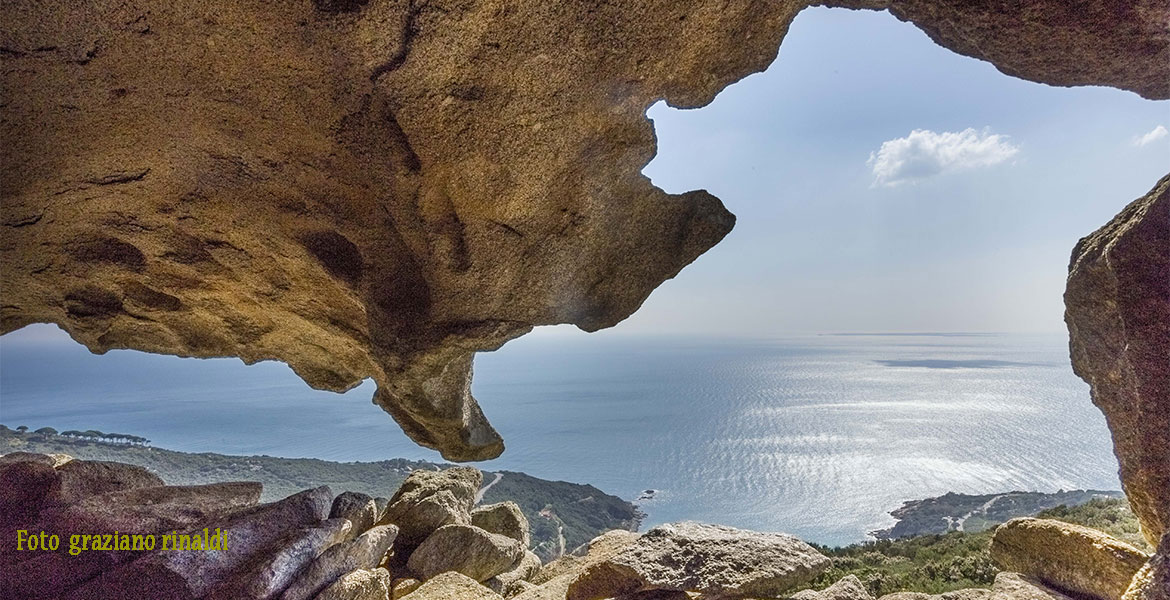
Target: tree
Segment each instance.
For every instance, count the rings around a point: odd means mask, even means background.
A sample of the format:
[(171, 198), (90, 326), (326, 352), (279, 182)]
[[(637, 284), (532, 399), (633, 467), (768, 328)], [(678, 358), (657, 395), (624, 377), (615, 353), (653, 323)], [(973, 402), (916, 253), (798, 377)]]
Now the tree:
[(36, 430), (35, 433), (42, 435), (57, 435), (57, 430), (51, 427), (46, 426)]
[(17, 431), (22, 434), (26, 432), (29, 428), (25, 425), (21, 425), (16, 428)]

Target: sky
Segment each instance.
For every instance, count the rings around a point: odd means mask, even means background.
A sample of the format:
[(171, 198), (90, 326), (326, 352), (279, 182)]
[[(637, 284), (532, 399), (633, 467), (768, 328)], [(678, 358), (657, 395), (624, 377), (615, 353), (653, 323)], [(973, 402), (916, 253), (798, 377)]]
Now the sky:
[(739, 220), (726, 239), (653, 293), (641, 310), (617, 328), (626, 333), (673, 332), (757, 336), (827, 332), (1063, 332), (1061, 297), (1071, 250), (1078, 239), (1103, 225), (1127, 203), (1145, 194), (1170, 168), (1170, 102), (1147, 101), (1130, 92), (1100, 87), (1059, 88), (1008, 77), (986, 62), (964, 57), (934, 44), (918, 29), (883, 12), (814, 8), (797, 16), (773, 66), (724, 90), (709, 107), (679, 111), (660, 103), (649, 110), (659, 139), (659, 155), (643, 170), (653, 182), (672, 194), (702, 188), (718, 196)]

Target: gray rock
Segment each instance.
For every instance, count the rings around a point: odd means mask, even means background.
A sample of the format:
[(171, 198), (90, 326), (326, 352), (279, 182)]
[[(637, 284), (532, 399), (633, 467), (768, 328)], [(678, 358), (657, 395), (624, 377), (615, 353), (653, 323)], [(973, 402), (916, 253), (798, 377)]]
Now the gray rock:
[(478, 507), (471, 511), (471, 524), (490, 532), (507, 536), (520, 541), (525, 548), (529, 548), (531, 544), (529, 522), (516, 502), (506, 501)]
[(596, 537), (585, 545), (585, 549), (580, 556), (573, 555), (563, 556), (544, 565), (538, 574), (530, 580), (534, 583), (539, 585), (560, 577), (571, 574), (574, 578), (589, 567), (612, 557), (630, 547), (638, 538), (639, 534), (624, 530), (610, 530)]
[(387, 509), (379, 524), (393, 524), (399, 526), (399, 534), (394, 550), (408, 554), (436, 530), (448, 524), (469, 524), (471, 509), (476, 492), (482, 483), (482, 473), (475, 469), (466, 467), (456, 467), (442, 471), (417, 470), (411, 473), (389, 502)]
[(377, 522), (380, 512), (373, 498), (369, 495), (358, 492), (347, 491), (335, 497), (330, 513), (329, 518), (344, 518), (349, 520), (352, 525), (349, 535), (355, 538), (365, 532)]
[(873, 596), (863, 585), (856, 575), (848, 575), (823, 590), (805, 590), (798, 592), (792, 596), (792, 600), (873, 600)]
[(316, 600), (385, 600), (389, 599), (389, 593), (391, 580), (389, 572), (384, 568), (365, 570), (356, 570), (341, 576), (316, 596)]
[(481, 582), (507, 571), (521, 559), (524, 549), (517, 540), (502, 535), (490, 533), (474, 526), (453, 524), (441, 527), (423, 542), (409, 557), (408, 568), (425, 581), (440, 573), (454, 571)]
[(996, 528), (990, 548), (991, 558), (1003, 570), (1031, 576), (1054, 588), (1105, 600), (1119, 600), (1138, 571), (1146, 563), (1149, 555), (1098, 530), (1049, 519), (1021, 518), (1012, 520)]
[(352, 525), (347, 519), (328, 519), (318, 526), (302, 529), (289, 535), (276, 544), (274, 548), (262, 553), (251, 562), (206, 595), (205, 600), (268, 600), (276, 597), (295, 580), (297, 576), (326, 550), (344, 539)]
[(74, 458), (66, 454), (47, 454), (23, 452), (18, 451), (0, 455), (0, 467), (21, 462), (35, 462), (47, 465), (54, 468), (59, 467)]
[(353, 540), (344, 541), (328, 549), (299, 574), (295, 581), (281, 595), (282, 600), (309, 600), (340, 577), (352, 571), (373, 569), (377, 567), (386, 554), (397, 534), (397, 528), (391, 524), (371, 528)]
[(805, 543), (790, 535), (775, 533), (760, 533), (721, 526), (686, 522), (659, 526), (642, 535), (631, 547), (613, 557), (589, 568), (568, 588), (567, 600), (595, 600), (654, 589), (696, 591), (712, 595), (728, 595), (774, 597), (788, 589), (809, 582), (829, 568), (830, 560)]
[(47, 504), (61, 506), (70, 505), (100, 494), (137, 488), (161, 486), (165, 485), (161, 478), (140, 466), (108, 461), (72, 460), (56, 468), (59, 477), (47, 499)]
[(254, 506), (258, 503), (263, 486), (256, 482), (229, 482), (191, 486), (170, 486), (148, 487), (106, 493), (84, 499), (77, 503), (66, 507), (47, 510), (41, 517), (40, 528), (60, 534), (131, 532), (139, 534), (164, 533), (187, 530), (224, 517), (234, 512)]
[(460, 573), (454, 572), (444, 572), (428, 580), (412, 592), (402, 597), (402, 600), (502, 600), (500, 595), (481, 585), (473, 579)]
[(169, 551), (150, 554), (112, 571), (106, 576), (94, 579), (70, 592), (66, 598), (80, 600), (96, 598), (150, 598), (154, 600), (199, 598), (206, 595), (214, 588), (252, 565), (256, 559), (276, 551), (284, 540), (302, 529), (317, 526), (326, 517), (333, 497), (328, 487), (324, 486), (295, 494), (279, 501), (243, 510), (227, 519), (219, 528), (223, 538), (225, 551)]
[[(58, 486), (59, 474), (51, 464), (35, 460), (14, 461), (0, 467), (0, 526), (7, 535), (16, 528), (28, 529), (34, 524), (49, 501), (50, 493)], [(4, 542), (0, 552), (9, 551), (10, 542)], [(10, 536), (5, 539), (13, 540)]]
[(996, 577), (992, 589), (990, 600), (1074, 600), (1070, 597), (1047, 587), (1039, 582), (1017, 573), (999, 572)]
[(519, 561), (508, 570), (485, 581), (483, 585), (507, 597), (515, 595), (514, 584), (521, 581), (528, 581), (540, 571), (542, 564), (538, 556), (529, 550), (525, 550)]

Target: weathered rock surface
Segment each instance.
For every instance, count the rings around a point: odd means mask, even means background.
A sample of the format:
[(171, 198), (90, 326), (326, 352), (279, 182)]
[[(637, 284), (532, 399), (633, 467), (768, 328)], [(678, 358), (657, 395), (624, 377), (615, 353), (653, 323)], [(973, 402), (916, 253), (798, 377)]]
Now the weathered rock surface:
[(397, 600), (414, 591), (423, 584), (422, 582), (413, 578), (401, 578), (393, 581), (390, 596), (392, 600)]
[(267, 600), (275, 598), (315, 561), (324, 551), (346, 538), (351, 523), (345, 519), (329, 519), (316, 526), (308, 527), (287, 536), (276, 543), (274, 547), (255, 556), (251, 563), (217, 586), (205, 596), (205, 600)]
[(501, 600), (501, 596), (478, 583), (473, 579), (462, 574), (454, 572), (445, 572), (427, 581), (412, 592), (402, 597), (405, 600)]
[(396, 524), (400, 528), (394, 551), (409, 553), (440, 527), (450, 524), (470, 524), (470, 514), (476, 491), (482, 483), (482, 473), (474, 468), (458, 467), (441, 471), (417, 470), (411, 473), (391, 499), (380, 524)]
[(882, 596), (879, 600), (1074, 600), (1073, 598), (1045, 586), (1039, 582), (1017, 573), (1001, 572), (996, 575), (992, 589), (977, 588), (965, 589), (934, 595), (916, 592), (899, 592)]
[[(21, 527), (26, 528), (35, 522), (47, 503), (50, 493), (58, 483), (59, 476), (53, 465), (43, 461), (32, 459), (11, 462), (0, 467), (0, 527), (5, 531)], [(1, 548), (0, 554), (8, 549)]]
[(530, 580), (536, 584), (542, 584), (550, 581), (568, 576), (574, 579), (587, 569), (616, 555), (628, 548), (638, 539), (639, 534), (623, 530), (612, 530), (604, 533), (589, 542), (584, 553), (580, 556), (572, 555), (563, 556), (543, 566), (539, 572)]
[(529, 524), (527, 519), (517, 504), (511, 501), (477, 507), (471, 511), (471, 524), (490, 532), (507, 536), (520, 541), (524, 548), (529, 548), (531, 544)]
[(46, 500), (47, 505), (69, 505), (103, 493), (147, 487), (163, 486), (164, 482), (156, 475), (140, 466), (108, 461), (72, 460), (63, 464), (56, 469), (58, 477)]
[(1145, 566), (1136, 574), (1124, 596), (1123, 600), (1170, 600), (1170, 532), (1163, 535), (1155, 554)]
[(358, 492), (346, 491), (336, 497), (330, 511), (329, 518), (344, 518), (349, 520), (352, 525), (349, 535), (355, 538), (371, 528), (381, 515), (381, 511), (371, 496)]
[(1146, 553), (1094, 529), (1048, 519), (1021, 518), (1011, 520), (996, 529), (990, 549), (992, 559), (1001, 569), (1034, 577), (1045, 584), (1064, 591), (1106, 600), (1119, 600), (1129, 586), (1135, 574), (1146, 562), (1149, 557)]
[(1170, 529), (1170, 340), (1170, 175), (1161, 179), (1147, 195), (1131, 203), (1107, 224), (1083, 239), (1074, 247), (1065, 295), (1066, 315), (1074, 371), (1090, 385), (1093, 402), (1106, 416), (1119, 462), (1123, 487), (1151, 545), (1156, 545), (1161, 536)]
[[(195, 0), (168, 2), (93, 0), (69, 4), (16, 0), (6, 7), (2, 46), (4, 100), (0, 264), (0, 333), (36, 322), (55, 322), (96, 353), (121, 347), (188, 356), (238, 356), (247, 362), (282, 359), (313, 387), (345, 391), (370, 376), (379, 384), (375, 399), (413, 439), (457, 461), (498, 456), (504, 445), (469, 392), (473, 356), (544, 324), (573, 323), (588, 331), (612, 326), (636, 310), (651, 291), (725, 236), (735, 220), (717, 199), (702, 190), (668, 196), (640, 172), (656, 151), (646, 108), (662, 98), (679, 107), (701, 107), (726, 85), (769, 65), (802, 1), (630, 0), (609, 4), (456, 0), (444, 6), (382, 0), (234, 4), (226, 10)], [(1059, 85), (1105, 84), (1160, 98), (1170, 96), (1164, 1), (973, 3), (956, 0), (839, 0), (835, 5), (886, 9), (915, 23), (940, 44), (995, 64), (1006, 73)]]
[(532, 579), (540, 570), (542, 566), (540, 558), (533, 552), (526, 549), (520, 559), (509, 569), (483, 582), (486, 587), (506, 597), (514, 596), (521, 591), (521, 587), (515, 584)]
[(229, 482), (191, 486), (158, 486), (111, 492), (87, 498), (69, 506), (49, 510), (42, 514), (40, 528), (61, 534), (131, 532), (141, 534), (183, 531), (204, 523), (211, 523), (216, 517), (256, 505), (261, 497), (262, 485), (255, 482)]
[(507, 571), (519, 562), (525, 550), (517, 540), (502, 535), (490, 533), (475, 526), (452, 524), (441, 527), (425, 540), (410, 556), (407, 564), (411, 572), (427, 581), (441, 572), (454, 571), (470, 577), (478, 582), (482, 582)]
[(786, 534), (754, 532), (721, 526), (685, 522), (659, 526), (640, 536), (634, 544), (614, 557), (588, 568), (568, 589), (567, 600), (596, 600), (648, 590), (660, 589), (694, 591), (715, 595), (775, 597), (790, 588), (810, 581), (830, 567), (830, 560), (802, 541)]
[(791, 600), (874, 600), (872, 596), (856, 575), (849, 575), (821, 590), (803, 590), (791, 596)]
[(369, 570), (357, 570), (344, 575), (335, 581), (316, 596), (316, 600), (385, 600), (389, 597), (390, 575), (385, 569), (373, 569)]
[(107, 573), (73, 590), (65, 597), (78, 600), (98, 597), (119, 598), (200, 598), (255, 564), (256, 558), (277, 550), (280, 543), (304, 528), (311, 528), (325, 519), (332, 501), (332, 494), (326, 486), (293, 495), (280, 501), (243, 510), (216, 526), (221, 528), (225, 549), (221, 551), (175, 551), (150, 554)]
[(299, 572), (294, 582), (281, 595), (281, 600), (311, 600), (319, 592), (347, 573), (354, 571), (373, 569), (377, 567), (386, 554), (397, 534), (397, 528), (391, 524), (372, 528), (354, 539), (337, 544), (327, 549), (306, 568)]

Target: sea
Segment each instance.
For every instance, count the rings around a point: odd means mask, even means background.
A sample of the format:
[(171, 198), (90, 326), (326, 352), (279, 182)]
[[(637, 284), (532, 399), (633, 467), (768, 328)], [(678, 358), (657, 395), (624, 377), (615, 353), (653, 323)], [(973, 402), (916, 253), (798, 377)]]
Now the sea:
[[(477, 357), (473, 392), (508, 445), (502, 458), (477, 464), (482, 469), (520, 471), (543, 478), (593, 484), (602, 490), (637, 502), (647, 514), (644, 526), (689, 519), (767, 531), (785, 531), (818, 543), (840, 545), (867, 539), (868, 533), (894, 523), (888, 513), (906, 501), (945, 494), (1120, 488), (1104, 417), (1090, 403), (1088, 387), (1071, 372), (1066, 336), (956, 333), (815, 335), (746, 339), (618, 334), (543, 335), (539, 332)], [(0, 422), (8, 426), (90, 429), (146, 436), (157, 446), (182, 451), (366, 461), (400, 457), (441, 461), (437, 454), (412, 444), (385, 413), (371, 403), (371, 381), (343, 394), (311, 390), (280, 362), (246, 366), (236, 359), (184, 359), (122, 350), (94, 356), (52, 326), (36, 325), (0, 338)]]

